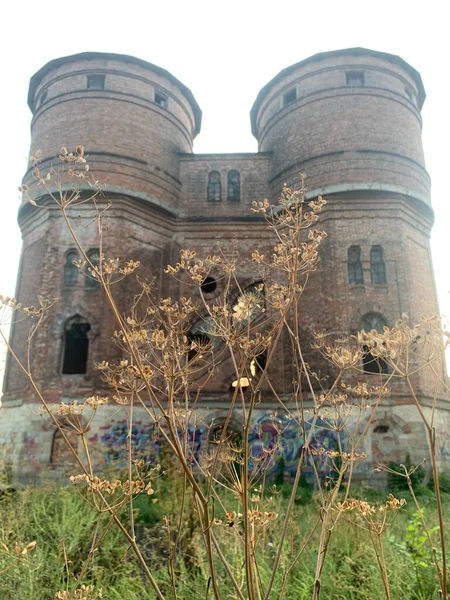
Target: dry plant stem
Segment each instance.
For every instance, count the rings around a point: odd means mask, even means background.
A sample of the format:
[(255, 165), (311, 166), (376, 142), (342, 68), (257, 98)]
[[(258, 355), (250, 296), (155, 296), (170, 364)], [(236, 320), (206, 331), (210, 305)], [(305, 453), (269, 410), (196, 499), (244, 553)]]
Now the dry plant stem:
[(334, 523), (330, 524), (330, 520), (332, 520), (330, 509), (334, 505), (336, 497), (340, 489), (345, 471), (344, 465), (340, 470), (338, 479), (330, 495), (328, 502), (322, 509), (322, 524), (319, 543), (313, 592), (312, 600), (319, 600), (321, 583), (321, 576), (334, 525)]
[(430, 455), (432, 470), (437, 513), (439, 525), (440, 544), (442, 556), (442, 565), (440, 581), (442, 590), (441, 595), (442, 600), (447, 600), (448, 596), (448, 580), (446, 550), (445, 526), (442, 503), (439, 484), (439, 477), (436, 455), (435, 428), (430, 426), (423, 412), (411, 382), (410, 377), (406, 374), (406, 379), (410, 392), (412, 396), (424, 423), (428, 436), (430, 448)]
[(316, 521), (313, 528), (308, 535), (301, 548), (284, 574), (282, 587), (279, 596), (279, 600), (283, 600), (284, 596), (284, 592), (287, 584), (290, 573), (301, 556), (303, 552), (310, 542), (321, 520), (320, 516)]
[(301, 452), (296, 471), (295, 478), (293, 483), (285, 518), (279, 542), (279, 545), (272, 570), (270, 579), (264, 596), (264, 600), (268, 600), (273, 587), (282, 552), (284, 540), (286, 536), (295, 500), (296, 493), (298, 488), (305, 458), (306, 451), (306, 447), (303, 445)]
[(220, 546), (217, 541), (217, 540), (213, 531), (211, 531), (211, 536), (214, 546), (225, 569), (229, 577), (233, 584), (235, 590), (240, 600), (245, 600), (240, 587), (231, 569), (228, 561), (223, 554)]
[[(128, 429), (127, 437), (128, 469), (128, 477), (131, 486), (132, 478), (132, 437), (133, 415), (134, 398), (132, 394), (130, 401), (130, 409)], [(130, 498), (129, 506), (130, 518), (130, 527), (131, 537), (135, 540), (136, 538), (135, 531), (134, 512), (133, 497), (131, 493)]]
[(385, 560), (382, 540), (381, 538), (381, 534), (373, 534), (375, 533), (369, 529), (369, 534), (376, 556), (382, 580), (385, 591), (386, 596), (386, 600), (391, 600), (391, 596)]

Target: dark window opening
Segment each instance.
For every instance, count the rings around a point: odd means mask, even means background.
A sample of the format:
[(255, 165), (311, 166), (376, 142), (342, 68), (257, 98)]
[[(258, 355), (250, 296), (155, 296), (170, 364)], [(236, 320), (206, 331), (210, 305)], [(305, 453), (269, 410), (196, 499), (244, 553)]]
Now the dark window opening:
[(283, 106), (285, 106), (292, 103), (296, 101), (297, 97), (297, 92), (296, 88), (292, 88), (292, 89), (283, 94)]
[(213, 277), (207, 276), (203, 281), (201, 285), (201, 288), (202, 292), (208, 294), (214, 292), (217, 288), (217, 282)]
[[(85, 270), (86, 268), (85, 289), (96, 289), (100, 287), (100, 282), (97, 275), (92, 272), (92, 268), (86, 263)], [(92, 249), (87, 252), (87, 257), (94, 267), (97, 267), (99, 262), (99, 251), (96, 249)]]
[(207, 198), (209, 202), (221, 202), (221, 186), (220, 175), (217, 171), (209, 173), (207, 194)]
[(375, 427), (373, 431), (378, 434), (385, 434), (389, 432), (389, 426), (387, 425), (379, 425)]
[(252, 375), (256, 375), (265, 370), (267, 359), (267, 353), (268, 352), (264, 351), (252, 359), (250, 367)]
[(358, 246), (351, 246), (348, 250), (348, 260), (347, 264), (348, 268), (348, 276), (349, 284), (354, 285), (360, 284), (364, 284), (364, 280), (363, 269), (361, 258), (361, 248)]
[(77, 283), (78, 275), (78, 267), (74, 264), (78, 259), (78, 253), (74, 250), (70, 250), (66, 255), (64, 267), (63, 285), (66, 287), (75, 287)]
[(363, 346), (363, 370), (365, 373), (380, 374), (386, 374), (389, 372), (387, 363), (383, 358), (379, 357), (374, 357), (369, 350), (367, 346)]
[(190, 348), (188, 351), (188, 362), (191, 362), (201, 351), (200, 347), (204, 347), (209, 349), (210, 345), (210, 338), (206, 334), (196, 333), (192, 333), (190, 332), (187, 337), (190, 345), (193, 341), (197, 347)]
[[(385, 374), (389, 373), (389, 368), (387, 362), (381, 357), (374, 357), (370, 351), (368, 345), (363, 345), (363, 371), (366, 373)], [(382, 315), (375, 313), (368, 313), (362, 318), (361, 325), (361, 329), (366, 332), (375, 331), (382, 333), (386, 324), (386, 322)]]
[(235, 202), (240, 202), (240, 175), (238, 171), (231, 171), (228, 173), (227, 188), (227, 197), (228, 201)]
[(155, 103), (162, 107), (163, 108), (167, 108), (168, 103), (168, 99), (167, 96), (160, 92), (155, 92)]
[(105, 75), (95, 74), (91, 75), (87, 75), (87, 88), (90, 89), (99, 90), (103, 90), (105, 87)]
[(64, 349), (62, 367), (62, 374), (85, 374), (87, 369), (87, 364), (89, 345), (88, 333), (91, 328), (90, 324), (78, 315), (68, 321), (64, 329)]
[(365, 75), (363, 71), (348, 71), (350, 72), (346, 72), (346, 84), (350, 86), (356, 86), (365, 85)]
[(386, 284), (386, 271), (383, 253), (383, 250), (381, 246), (372, 246), (370, 253), (370, 261), (371, 283), (377, 285), (382, 284)]

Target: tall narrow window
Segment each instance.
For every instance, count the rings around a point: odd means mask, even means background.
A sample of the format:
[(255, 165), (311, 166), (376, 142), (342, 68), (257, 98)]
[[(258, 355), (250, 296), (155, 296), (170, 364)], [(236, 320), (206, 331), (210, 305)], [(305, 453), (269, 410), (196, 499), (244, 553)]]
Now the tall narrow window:
[(371, 283), (374, 284), (386, 284), (386, 271), (383, 253), (383, 248), (380, 246), (372, 246), (370, 253), (370, 261)]
[(361, 259), (361, 248), (358, 246), (351, 246), (348, 250), (348, 259), (347, 263), (348, 269), (348, 280), (351, 285), (363, 284), (364, 280), (363, 269)]
[(218, 171), (214, 171), (209, 174), (208, 182), (207, 197), (208, 201), (213, 202), (221, 202), (221, 184), (220, 175)]
[[(88, 289), (95, 289), (99, 287), (100, 283), (98, 278), (92, 271), (92, 267), (91, 269), (87, 263), (86, 267), (86, 271), (85, 288)], [(94, 267), (98, 267), (99, 257), (99, 253), (98, 249), (92, 249), (88, 251), (87, 256)]]
[(89, 345), (88, 333), (91, 328), (89, 323), (79, 315), (76, 315), (68, 320), (64, 328), (63, 358), (62, 363), (62, 374), (85, 374), (87, 369), (87, 364)]
[(75, 250), (69, 250), (66, 255), (64, 266), (63, 279), (63, 283), (64, 287), (75, 287), (77, 283), (78, 275), (78, 267), (74, 264), (78, 259), (78, 252)]
[[(388, 366), (385, 360), (380, 357), (374, 357), (367, 346), (363, 346), (364, 355), (363, 356), (363, 369), (365, 373), (388, 373)], [(375, 313), (368, 313), (361, 319), (361, 329), (366, 332), (369, 332), (373, 330), (382, 333), (383, 329), (386, 325), (386, 322), (382, 315)]]
[(233, 202), (240, 202), (240, 175), (238, 171), (233, 170), (228, 173), (227, 186), (227, 197), (228, 201)]

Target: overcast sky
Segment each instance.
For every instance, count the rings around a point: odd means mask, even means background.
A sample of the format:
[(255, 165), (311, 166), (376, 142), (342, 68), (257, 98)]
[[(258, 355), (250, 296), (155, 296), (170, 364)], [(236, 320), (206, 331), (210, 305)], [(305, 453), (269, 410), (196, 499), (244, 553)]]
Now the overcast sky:
[[(450, 316), (448, 264), (450, 258), (448, 238), (449, 209), (447, 188), (448, 152), (450, 128), (448, 26), (445, 2), (435, 0), (418, 3), (400, 0), (354, 1), (284, 1), (270, 2), (247, 0), (221, 2), (193, 0), (181, 1), (128, 0), (124, 2), (98, 0), (82, 3), (48, 1), (39, 3), (22, 0), (2, 7), (3, 32), (1, 37), (2, 85), (0, 118), (3, 210), (0, 219), (0, 249), (1, 253), (0, 294), (13, 295), (21, 242), (16, 217), (19, 200), (17, 188), (25, 171), (29, 147), (29, 127), (31, 115), (27, 106), (28, 79), (43, 65), (54, 58), (86, 51), (112, 52), (133, 55), (167, 69), (191, 89), (203, 112), (202, 132), (195, 142), (195, 152), (252, 152), (258, 149), (250, 131), (249, 111), (260, 88), (283, 68), (318, 52), (359, 46), (399, 55), (421, 73), (427, 95), (423, 111), (423, 135), (426, 164), (432, 180), (432, 200), (436, 218), (432, 239), (432, 247), (441, 312)], [(55, 149), (61, 142), (55, 139)]]

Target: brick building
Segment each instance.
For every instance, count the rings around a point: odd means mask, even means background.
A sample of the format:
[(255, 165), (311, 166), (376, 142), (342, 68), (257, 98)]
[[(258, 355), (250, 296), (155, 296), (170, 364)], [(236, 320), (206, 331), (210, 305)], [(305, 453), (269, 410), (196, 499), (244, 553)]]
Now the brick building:
[[(405, 312), (415, 320), (423, 313), (438, 312), (429, 243), (433, 214), (430, 202), (430, 180), (425, 168), (421, 138), (421, 108), (426, 97), (420, 74), (398, 56), (359, 48), (317, 54), (283, 70), (261, 90), (250, 112), (252, 132), (258, 141), (257, 153), (193, 154), (193, 142), (201, 127), (201, 111), (191, 91), (164, 69), (133, 57), (102, 53), (85, 53), (53, 60), (31, 77), (28, 102), (32, 113), (32, 150), (41, 149), (43, 170), (55, 160), (55, 151), (63, 145), (71, 149), (83, 142), (93, 174), (106, 185), (103, 203), (112, 202), (105, 246), (112, 254), (141, 260), (141, 276), (156, 276), (161, 296), (180, 297), (183, 291), (176, 281), (163, 276), (164, 266), (175, 262), (180, 248), (195, 248), (200, 256), (209, 254), (216, 240), (225, 248), (237, 240), (243, 257), (253, 249), (269, 249), (273, 244), (261, 219), (250, 211), (253, 200), (276, 199), (284, 182), (295, 187), (300, 172), (307, 173), (308, 197), (324, 196), (328, 202), (320, 223), (328, 234), (321, 251), (321, 260), (304, 296), (303, 336), (317, 326), (339, 335), (392, 324)], [(102, 383), (92, 363), (118, 358), (119, 352), (110, 342), (115, 327), (99, 288), (71, 267), (78, 254), (56, 207), (36, 210), (26, 202), (18, 210), (23, 244), (16, 297), (25, 304), (34, 304), (37, 294), (60, 297), (51, 317), (37, 335), (34, 346), (35, 377), (48, 401), (72, 400), (102, 391)], [(0, 440), (11, 448), (14, 464), (23, 476), (35, 473), (37, 466), (55, 463), (56, 442), (53, 428), (40, 418), (35, 397), (19, 369), (9, 357), (4, 385), (3, 405), (0, 411)], [(421, 423), (405, 388), (398, 384), (379, 412), (365, 443), (370, 465), (378, 459), (403, 460), (407, 452), (417, 461), (427, 454), (427, 443)], [(205, 424), (221, 417), (227, 405), (231, 367), (225, 366), (204, 391), (201, 401)], [(95, 253), (99, 245), (90, 207), (80, 207), (77, 230), (84, 247)], [(440, 446), (443, 461), (450, 450), (448, 403), (442, 394), (438, 401)], [(107, 429), (98, 424), (92, 438), (100, 444), (121, 438), (121, 416), (112, 417)], [(293, 377), (288, 355), (277, 357), (276, 385), (287, 390)], [(19, 355), (27, 340), (27, 327), (19, 323), (13, 328), (11, 340)], [(68, 337), (76, 330), (84, 339), (75, 362), (68, 354)], [(434, 388), (424, 377), (418, 383), (425, 409), (431, 406)], [(124, 308), (132, 297), (132, 285), (119, 289), (119, 302)], [(256, 417), (262, 422), (274, 408), (263, 400)], [(207, 442), (207, 427), (198, 433), (200, 445)], [(254, 281), (254, 272), (243, 273), (244, 284)], [(143, 416), (140, 436), (148, 443)], [(221, 292), (212, 281), (211, 299)], [(31, 167), (23, 181), (31, 185)]]

